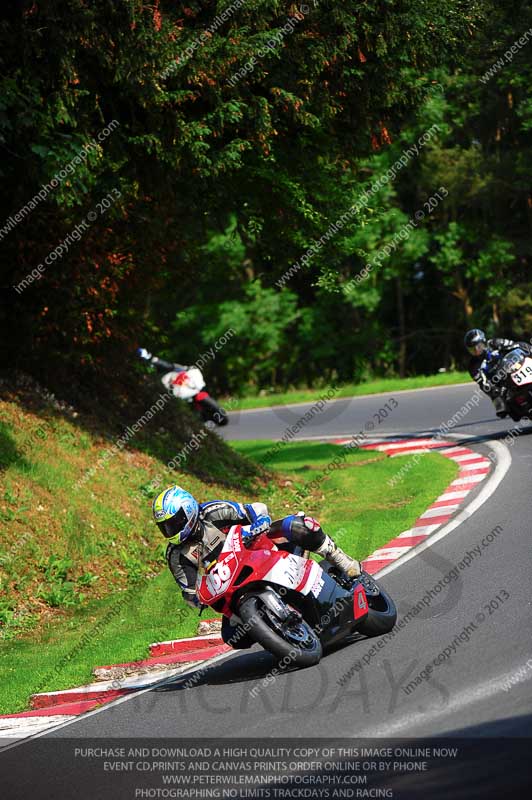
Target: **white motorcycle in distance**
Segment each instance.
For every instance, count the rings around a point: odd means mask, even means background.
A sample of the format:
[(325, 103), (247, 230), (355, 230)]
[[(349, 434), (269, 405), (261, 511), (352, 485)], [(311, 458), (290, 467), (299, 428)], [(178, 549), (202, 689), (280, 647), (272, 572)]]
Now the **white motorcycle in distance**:
[(228, 425), (228, 418), (226, 413), (209, 394), (204, 388), (206, 384), (201, 371), (196, 367), (181, 371), (172, 371), (164, 374), (161, 380), (167, 391), (171, 391), (176, 398), (193, 403), (195, 408), (205, 422), (211, 421), (220, 426)]
[(152, 355), (143, 348), (139, 348), (137, 352), (142, 359), (146, 360), (160, 371), (164, 373), (161, 380), (166, 390), (172, 393), (176, 398), (192, 403), (194, 407), (204, 422), (212, 422), (220, 427), (228, 424), (228, 417), (224, 409), (220, 407), (204, 388), (206, 384), (200, 369), (194, 366), (188, 367), (164, 361)]

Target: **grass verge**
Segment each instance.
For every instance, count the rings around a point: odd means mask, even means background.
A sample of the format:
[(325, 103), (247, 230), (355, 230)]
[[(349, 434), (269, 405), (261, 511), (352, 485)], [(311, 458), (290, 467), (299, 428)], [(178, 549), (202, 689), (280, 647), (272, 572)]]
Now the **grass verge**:
[(152, 642), (195, 635), (198, 623), (198, 615), (183, 604), (169, 571), (165, 570), (153, 579), (142, 581), (124, 592), (89, 604), (73, 613), (66, 614), (60, 625), (55, 620), (43, 625), (30, 636), (26, 635), (0, 645), (0, 678), (2, 689), (0, 700), (0, 713), (15, 713), (28, 708), (30, 695), (36, 692), (50, 691), (83, 685), (93, 681), (92, 667), (141, 659), (149, 656), (148, 645)]
[[(201, 500), (240, 492), (246, 500), (261, 493), (257, 467), (226, 446), (218, 437), (206, 437), (172, 470), (165, 465), (184, 444), (168, 429), (152, 428), (151, 434), (160, 453), (160, 458), (133, 448), (111, 453), (113, 439), (87, 429), (79, 420), (50, 406), (36, 411), (13, 399), (0, 402), (0, 685), (0, 714), (25, 710), (32, 692), (65, 688), (90, 681), (92, 666), (147, 657), (149, 642), (195, 634), (199, 616), (185, 605), (164, 560), (165, 543), (151, 519), (151, 499), (163, 487), (180, 482)], [(197, 474), (211, 474), (207, 482)], [(192, 460), (196, 474), (189, 473)]]
[[(150, 518), (150, 497), (144, 490), (155, 473), (162, 473), (164, 485), (181, 481), (201, 499), (224, 495), (245, 501), (262, 498), (276, 517), (298, 510), (303, 496), (305, 511), (316, 515), (346, 550), (362, 557), (410, 525), (456, 474), (454, 464), (434, 454), (423, 456), (394, 488), (387, 485), (406, 459), (387, 459), (380, 453), (350, 451), (343, 467), (323, 478), (324, 471), (340, 450), (336, 445), (292, 442), (277, 452), (267, 465), (278, 472), (260, 486), (243, 475), (239, 491), (205, 483), (191, 475), (170, 470), (145, 453), (126, 450), (119, 453), (74, 494), (71, 486), (108, 446), (63, 418), (48, 419), (46, 440), (34, 435), (44, 421), (12, 404), (1, 405), (0, 468), (3, 478), (0, 493), (0, 609), (3, 615), (0, 630), (0, 713), (13, 713), (26, 709), (33, 692), (67, 688), (91, 682), (91, 667), (147, 657), (149, 642), (195, 634), (199, 616), (184, 604), (163, 559), (164, 544)], [(272, 442), (237, 442), (234, 447), (260, 464)]]
[[(470, 375), (465, 372), (452, 372), (426, 376), (418, 376), (401, 379), (397, 378), (388, 378), (356, 384), (345, 384), (340, 387), (335, 399), (414, 389), (451, 385), (470, 381)], [(231, 400), (230, 410), (242, 410), (316, 401), (324, 391), (319, 389), (296, 389), (285, 392), (275, 393), (262, 396), (250, 396)]]
[[(288, 477), (298, 498), (302, 498), (298, 509), (285, 507), (286, 514), (301, 509), (319, 519), (325, 531), (331, 534), (347, 552), (359, 558), (363, 558), (411, 526), (457, 475), (459, 468), (451, 461), (433, 452), (414, 459), (410, 456), (390, 458), (377, 451), (349, 450), (346, 458), (339, 467), (324, 475), (326, 469), (338, 455), (340, 449), (337, 445), (312, 442), (288, 443), (271, 458), (264, 459), (273, 444), (268, 441), (237, 441), (232, 445), (245, 455), (280, 471)], [(410, 467), (404, 471), (404, 477), (394, 485), (388, 484), (406, 463)], [(273, 513), (279, 510), (272, 505)]]

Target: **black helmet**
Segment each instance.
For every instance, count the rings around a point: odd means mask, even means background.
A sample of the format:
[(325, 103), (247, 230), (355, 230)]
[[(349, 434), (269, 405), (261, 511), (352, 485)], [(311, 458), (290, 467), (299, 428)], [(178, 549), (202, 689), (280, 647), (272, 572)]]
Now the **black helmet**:
[(478, 356), (485, 352), (487, 348), (487, 339), (485, 333), (479, 329), (472, 329), (467, 332), (464, 339), (464, 344), (468, 351), (473, 355)]

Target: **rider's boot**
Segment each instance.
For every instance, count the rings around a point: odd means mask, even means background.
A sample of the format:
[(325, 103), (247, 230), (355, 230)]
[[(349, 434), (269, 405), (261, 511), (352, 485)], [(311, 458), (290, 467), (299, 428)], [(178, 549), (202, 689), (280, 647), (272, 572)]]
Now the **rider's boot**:
[(348, 577), (355, 577), (361, 574), (362, 566), (359, 561), (349, 556), (340, 548), (337, 545), (331, 537), (325, 534), (325, 541), (315, 552), (325, 558), (330, 564), (347, 574)]

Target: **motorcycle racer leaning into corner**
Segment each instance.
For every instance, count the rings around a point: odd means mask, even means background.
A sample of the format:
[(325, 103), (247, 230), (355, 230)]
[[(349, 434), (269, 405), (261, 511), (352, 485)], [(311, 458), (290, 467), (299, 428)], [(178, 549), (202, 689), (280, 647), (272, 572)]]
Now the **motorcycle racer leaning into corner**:
[(464, 345), (472, 356), (468, 365), (468, 371), (483, 392), (489, 396), (493, 403), (496, 414), (500, 419), (508, 416), (506, 405), (505, 387), (500, 387), (489, 381), (482, 368), (485, 361), (494, 355), (504, 355), (518, 346), (532, 356), (532, 348), (530, 344), (503, 338), (487, 339), (486, 334), (481, 329), (472, 329), (467, 332), (464, 339)]
[[(181, 589), (184, 600), (193, 608), (200, 607), (196, 592), (196, 583), (201, 565), (205, 567), (216, 558), (231, 527), (240, 524), (244, 537), (251, 537), (267, 531), (275, 542), (281, 544), (287, 542), (299, 545), (322, 556), (333, 565), (351, 577), (359, 576), (362, 568), (360, 563), (343, 552), (322, 529), (318, 521), (300, 512), (272, 522), (265, 504), (258, 502), (244, 504), (230, 500), (216, 500), (199, 503), (190, 493), (175, 484), (162, 492), (153, 500), (153, 518), (165, 538), (169, 540), (166, 552), (166, 559), (171, 572)], [(251, 646), (251, 640), (246, 636), (234, 636), (235, 629), (224, 616), (222, 624), (222, 639), (237, 649)]]

